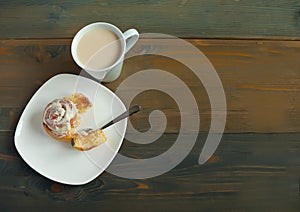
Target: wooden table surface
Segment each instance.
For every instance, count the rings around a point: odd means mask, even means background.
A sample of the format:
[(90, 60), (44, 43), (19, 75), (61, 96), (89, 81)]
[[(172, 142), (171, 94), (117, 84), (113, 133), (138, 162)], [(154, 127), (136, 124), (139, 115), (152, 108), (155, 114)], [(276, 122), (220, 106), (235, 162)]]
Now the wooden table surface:
[[(26, 208), (41, 210), (83, 210), (88, 209), (121, 211), (125, 210), (164, 211), (169, 209), (175, 211), (300, 211), (300, 22), (300, 1), (266, 0), (207, 0), (195, 1), (182, 0), (120, 1), (80, 0), (68, 1), (12, 1), (2, 0), (0, 4), (0, 139), (0, 211), (14, 211)], [(215, 68), (223, 84), (227, 103), (227, 121), (224, 134), (217, 150), (207, 163), (203, 165), (198, 164), (199, 153), (205, 141), (211, 121), (211, 110), (208, 98), (202, 83), (187, 71), (183, 71), (182, 64), (171, 62), (166, 58), (151, 56), (125, 61), (121, 76), (115, 82), (104, 84), (113, 91), (130, 75), (144, 69), (159, 68), (174, 74), (184, 81), (193, 94), (198, 105), (201, 124), (199, 131), (191, 132), (198, 134), (197, 142), (191, 152), (182, 163), (167, 173), (153, 178), (137, 180), (118, 177), (106, 172), (86, 185), (76, 186), (65, 185), (50, 180), (42, 176), (29, 167), (21, 158), (14, 145), (14, 135), (16, 126), (21, 114), (27, 103), (38, 88), (51, 77), (61, 73), (80, 74), (80, 69), (73, 61), (70, 52), (71, 39), (81, 27), (95, 21), (104, 21), (114, 23), (124, 31), (129, 28), (136, 28), (141, 33), (163, 33), (183, 38), (201, 50), (209, 59)], [(136, 97), (134, 101), (142, 105), (143, 109), (140, 113), (130, 119), (136, 129), (143, 131), (149, 129), (148, 117), (153, 108), (163, 111), (168, 119), (167, 129), (159, 140), (150, 145), (135, 145), (125, 140), (120, 152), (125, 155), (135, 158), (146, 158), (158, 155), (167, 150), (176, 140), (180, 127), (180, 114), (176, 103), (166, 94), (152, 90)]]

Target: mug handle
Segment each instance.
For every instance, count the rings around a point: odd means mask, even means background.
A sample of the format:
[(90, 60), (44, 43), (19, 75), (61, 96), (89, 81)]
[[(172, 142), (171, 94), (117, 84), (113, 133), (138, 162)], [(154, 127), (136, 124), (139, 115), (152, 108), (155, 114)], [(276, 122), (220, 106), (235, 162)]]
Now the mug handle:
[(126, 44), (126, 48), (125, 53), (127, 53), (134, 45), (137, 41), (139, 37), (139, 34), (137, 30), (133, 29), (130, 29), (128, 30), (123, 33), (124, 35)]

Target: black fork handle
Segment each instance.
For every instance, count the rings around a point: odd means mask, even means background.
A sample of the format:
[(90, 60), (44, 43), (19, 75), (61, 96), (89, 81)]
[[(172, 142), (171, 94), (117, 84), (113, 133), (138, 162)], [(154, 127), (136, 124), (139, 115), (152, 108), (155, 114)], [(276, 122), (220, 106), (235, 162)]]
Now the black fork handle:
[(135, 105), (131, 107), (130, 106), (129, 110), (128, 110), (121, 114), (117, 117), (100, 128), (102, 130), (120, 121), (121, 120), (134, 114), (141, 110), (141, 106), (137, 105)]

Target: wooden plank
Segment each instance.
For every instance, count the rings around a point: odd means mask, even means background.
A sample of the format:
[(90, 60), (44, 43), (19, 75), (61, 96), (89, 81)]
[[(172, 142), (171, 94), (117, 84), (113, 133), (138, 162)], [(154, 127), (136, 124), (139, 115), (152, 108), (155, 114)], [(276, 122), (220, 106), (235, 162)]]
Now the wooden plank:
[(163, 33), (186, 38), (254, 38), (299, 39), (300, 29), (300, 6), (299, 1), (271, 0), (254, 0), (250, 1), (236, 0), (228, 0), (224, 1), (218, 0), (194, 0), (190, 1), (184, 0), (167, 1), (163, 0), (139, 1), (141, 0), (125, 1), (120, 0), (112, 1), (102, 1), (98, 0), (94, 1), (82, 1), (78, 0), (72, 1), (40, 1), (36, 0), (28, 1), (14, 1), (2, 0), (0, 3), (0, 34), (1, 38), (50, 38), (73, 37), (78, 30), (85, 25), (92, 22), (101, 21), (110, 22), (115, 24), (123, 30), (133, 27), (137, 28), (141, 33), (151, 32), (152, 33)]
[[(187, 40), (205, 53), (215, 67), (223, 84), (227, 100), (227, 117), (226, 132), (238, 133), (243, 132), (299, 132), (300, 126), (300, 101), (299, 97), (300, 87), (300, 74), (299, 70), (300, 64), (300, 41), (279, 41), (210, 40), (191, 39)], [(0, 64), (1, 76), (0, 81), (1, 113), (5, 118), (1, 122), (0, 130), (12, 130), (16, 124), (19, 116), (32, 95), (48, 78), (60, 73), (70, 73), (79, 74), (80, 70), (72, 60), (70, 53), (70, 39), (45, 39), (40, 40), (0, 40)], [(116, 90), (119, 84), (130, 75), (139, 71), (151, 68), (162, 69), (174, 74), (187, 84), (197, 101), (201, 119), (201, 131), (207, 132), (210, 125), (210, 104), (205, 90), (201, 82), (192, 74), (190, 70), (180, 64), (169, 59), (156, 56), (144, 56), (129, 59), (125, 61), (122, 73), (119, 79), (115, 82), (106, 84), (111, 90)], [(172, 98), (158, 91), (149, 91), (135, 97), (134, 102), (141, 104), (144, 110), (131, 119), (133, 124), (141, 130), (149, 129), (148, 117), (153, 108), (162, 110), (166, 113), (168, 120), (167, 132), (174, 133), (178, 132), (180, 124), (180, 114), (177, 106)], [(180, 89), (174, 85), (168, 84), (169, 88)], [(129, 93), (134, 90), (128, 89), (122, 92)], [(194, 116), (193, 112), (185, 115)], [(8, 119), (11, 124), (6, 124)], [(136, 84), (137, 88), (142, 85)], [(139, 124), (135, 123), (139, 120)]]
[[(41, 176), (30, 168), (18, 155), (13, 145), (13, 132), (0, 132), (0, 201), (2, 209), (20, 209), (34, 205), (35, 209), (41, 209), (47, 204), (47, 209), (70, 209), (74, 208), (124, 211), (133, 208), (141, 210), (145, 207), (150, 210), (154, 208), (161, 211), (167, 208), (173, 211), (183, 210), (244, 211), (254, 210), (275, 211), (296, 211), (300, 206), (299, 195), (300, 157), (299, 159), (300, 134), (225, 134), (219, 147), (212, 158), (205, 165), (198, 165), (197, 161), (206, 135), (200, 134), (196, 144), (189, 156), (177, 167), (166, 174), (153, 178), (141, 180), (126, 179), (114, 176), (106, 172), (88, 184), (81, 186), (69, 186), (56, 183)], [(177, 134), (164, 134), (161, 140), (150, 145), (142, 145), (138, 146), (126, 141), (121, 149), (121, 153), (128, 156), (139, 158), (152, 157), (169, 148), (177, 138)]]

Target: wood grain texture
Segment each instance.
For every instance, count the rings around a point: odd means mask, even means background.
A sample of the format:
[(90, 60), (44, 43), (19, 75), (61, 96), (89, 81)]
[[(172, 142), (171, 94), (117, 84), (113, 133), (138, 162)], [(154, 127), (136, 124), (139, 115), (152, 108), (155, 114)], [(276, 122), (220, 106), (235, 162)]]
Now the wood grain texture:
[[(110, 1), (96, 0), (51, 1), (23, 0), (13, 1), (1, 0), (0, 5), (0, 189), (0, 211), (21, 211), (25, 210), (42, 211), (178, 211), (299, 211), (300, 203), (300, 71), (300, 35), (300, 2), (295, 0), (290, 1), (280, 0), (191, 0)], [(206, 139), (211, 120), (211, 107), (207, 93), (203, 85), (193, 72), (182, 64), (169, 58), (155, 55), (145, 55), (126, 59), (120, 78), (116, 82), (105, 84), (109, 89), (116, 91), (119, 85), (131, 75), (147, 69), (161, 69), (176, 76), (186, 84), (192, 93), (198, 107), (190, 111), (181, 111), (185, 117), (193, 117), (198, 110), (201, 118), (200, 130), (190, 130), (189, 134), (198, 135), (196, 144), (188, 156), (177, 166), (169, 172), (154, 178), (139, 180), (121, 178), (105, 172), (88, 184), (80, 186), (69, 186), (54, 182), (40, 175), (27, 165), (16, 151), (14, 144), (15, 127), (25, 106), (37, 89), (51, 77), (61, 73), (80, 74), (81, 70), (73, 61), (70, 54), (71, 39), (81, 27), (95, 21), (111, 22), (124, 30), (135, 27), (141, 33), (164, 33), (184, 38), (203, 52), (214, 66), (223, 84), (227, 102), (227, 120), (225, 133), (217, 150), (207, 163), (203, 165), (198, 164), (199, 155)], [(129, 119), (138, 131), (146, 131), (150, 128), (149, 115), (154, 109), (163, 111), (168, 120), (165, 132), (156, 142), (145, 145), (139, 145), (125, 140), (119, 153), (134, 158), (147, 158), (156, 156), (168, 150), (175, 143), (180, 127), (180, 109), (172, 97), (157, 90), (149, 90), (136, 96), (131, 104), (140, 104), (144, 110)], [(150, 39), (141, 39), (148, 49), (167, 49), (170, 39), (160, 39), (160, 47), (152, 46)], [(122, 90), (120, 95), (131, 94), (143, 86), (143, 81), (139, 81)], [(180, 85), (166, 82), (163, 86), (177, 91), (178, 95), (183, 95)], [(153, 125), (161, 125), (161, 119), (153, 117)], [(170, 53), (184, 56), (184, 49)], [(142, 51), (136, 47), (133, 51)]]
[(175, 0), (176, 1), (163, 0), (139, 1), (141, 0), (124, 1), (120, 0), (110, 1), (94, 0), (82, 1), (78, 0), (72, 1), (40, 1), (36, 0), (26, 1), (14, 1), (2, 0), (0, 3), (0, 38), (59, 38), (63, 37), (70, 38), (82, 27), (90, 22), (102, 21), (114, 23), (123, 30), (133, 27), (138, 29), (142, 33), (150, 32), (155, 33), (164, 33), (187, 38), (264, 38), (299, 39), (300, 29), (300, 2), (295, 0), (290, 1), (282, 0), (254, 0), (250, 1), (240, 0)]
[[(255, 210), (274, 211), (296, 211), (300, 206), (299, 195), (300, 157), (299, 159), (300, 134), (225, 134), (218, 149), (212, 158), (205, 164), (200, 166), (197, 162), (206, 135), (200, 133), (196, 144), (189, 156), (179, 165), (171, 171), (158, 177), (141, 180), (124, 179), (112, 175), (106, 172), (88, 184), (81, 186), (69, 186), (60, 184), (47, 179), (33, 171), (18, 155), (13, 144), (13, 132), (0, 132), (0, 195), (1, 211), (14, 210), (34, 207), (35, 210), (41, 210), (47, 203), (47, 210), (57, 210), (62, 211), (68, 209), (84, 210), (91, 209), (121, 211), (137, 210), (156, 211), (170, 210), (175, 211), (203, 211), (251, 211)], [(177, 134), (164, 134), (158, 143), (136, 147), (126, 140), (121, 149), (122, 154), (138, 158), (142, 158), (159, 154), (161, 150), (169, 148), (177, 138)]]
[[(223, 84), (227, 101), (227, 116), (226, 133), (261, 132), (299, 132), (300, 126), (300, 101), (299, 97), (300, 89), (300, 41), (262, 41), (240, 40), (212, 40), (190, 39), (188, 41), (201, 50), (210, 60), (215, 67)], [(80, 69), (72, 60), (70, 53), (70, 39), (52, 39), (30, 40), (0, 40), (0, 68), (1, 72), (0, 87), (0, 111), (2, 118), (0, 122), (0, 131), (13, 130), (24, 107), (36, 90), (49, 78), (60, 73), (67, 73), (80, 74)], [(193, 94), (198, 105), (201, 122), (200, 131), (205, 132), (209, 129), (211, 112), (210, 105), (206, 91), (199, 79), (189, 69), (178, 62), (165, 57), (150, 55), (131, 58), (125, 61), (122, 73), (119, 79), (115, 82), (106, 84), (111, 90), (116, 90), (120, 83), (132, 74), (142, 70), (151, 69), (162, 69), (178, 77), (186, 84)], [(178, 132), (180, 125), (180, 116), (179, 109), (175, 101), (169, 96), (161, 92), (151, 90), (136, 96), (133, 102), (141, 104), (144, 110), (131, 119), (133, 123), (139, 130), (144, 131), (150, 128), (148, 120), (149, 114), (154, 108), (161, 110), (166, 114), (168, 121), (166, 132), (171, 133)], [(142, 86), (142, 82), (138, 82), (130, 88), (124, 89), (123, 93), (130, 93)], [(180, 96), (180, 88), (175, 84), (166, 83), (166, 87), (178, 90)], [(193, 111), (186, 111), (185, 116), (194, 116)], [(161, 48), (169, 43), (165, 39), (161, 44)], [(160, 124), (158, 119), (154, 119), (155, 123)], [(148, 43), (146, 38), (143, 42)], [(150, 44), (147, 48), (152, 48)]]

